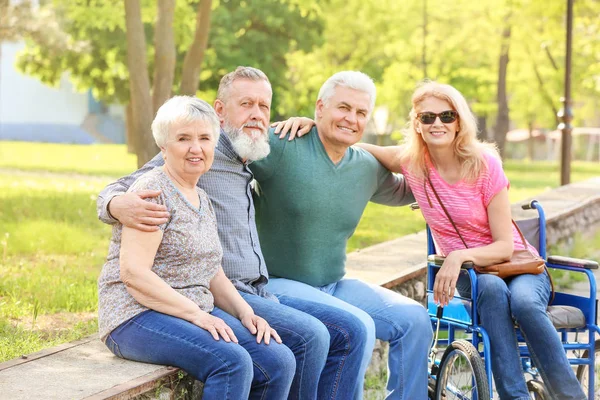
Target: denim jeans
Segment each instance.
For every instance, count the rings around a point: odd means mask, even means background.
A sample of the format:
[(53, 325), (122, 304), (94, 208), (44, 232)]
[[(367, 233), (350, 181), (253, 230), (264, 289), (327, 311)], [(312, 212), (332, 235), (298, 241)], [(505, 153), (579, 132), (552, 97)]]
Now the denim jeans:
[(354, 387), (354, 398), (361, 399), (365, 373), (369, 364), (376, 338), (389, 342), (389, 374), (387, 387), (389, 399), (423, 400), (427, 398), (427, 354), (431, 344), (432, 334), (431, 323), (426, 309), (416, 302), (390, 290), (352, 279), (343, 279), (336, 283), (318, 288), (296, 281), (280, 278), (271, 278), (266, 289), (277, 295), (308, 299), (348, 311), (359, 318), (367, 329), (367, 338), (358, 379)]
[(295, 370), (295, 357), (285, 345), (271, 341), (269, 345), (256, 343), (256, 338), (243, 326), (239, 320), (216, 307), (211, 314), (224, 320), (236, 334), (239, 344), (225, 342), (222, 338), (218, 341), (213, 338), (209, 332), (185, 320), (151, 310), (145, 311), (122, 324), (111, 332), (106, 340), (107, 347), (117, 356), (132, 360), (180, 367), (196, 379), (204, 382), (203, 397), (209, 399), (282, 399), (287, 398)]
[(525, 274), (504, 280), (490, 274), (478, 274), (478, 290), (477, 305), (481, 323), (490, 336), (492, 370), (497, 391), (501, 399), (530, 399), (519, 356), (517, 339), (513, 321), (518, 323), (531, 355), (533, 361), (540, 373), (552, 399), (586, 399), (564, 352), (560, 339), (546, 313), (551, 291), (548, 277), (545, 272), (538, 275)]
[(322, 400), (337, 399), (344, 400), (352, 398), (356, 381), (360, 375), (362, 360), (365, 349), (367, 331), (360, 319), (346, 311), (317, 302), (283, 295), (278, 296), (279, 303), (254, 295), (241, 293), (257, 314), (265, 318), (281, 337), (284, 344), (292, 350), (296, 359), (296, 373), (290, 393), (289, 399), (311, 400), (316, 399)]

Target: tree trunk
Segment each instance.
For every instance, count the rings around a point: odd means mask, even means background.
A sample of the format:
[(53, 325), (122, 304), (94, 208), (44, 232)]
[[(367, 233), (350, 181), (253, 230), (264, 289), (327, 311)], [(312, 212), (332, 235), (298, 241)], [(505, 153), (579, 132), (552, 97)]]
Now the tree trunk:
[(136, 149), (138, 160), (138, 167), (142, 166), (154, 156), (158, 151), (151, 134), (152, 110), (152, 103), (150, 93), (150, 87), (146, 54), (146, 42), (143, 24), (141, 18), (140, 0), (124, 0), (126, 24), (127, 58), (130, 88), (130, 101), (132, 108), (134, 134), (136, 138), (134, 142), (139, 144)]
[(199, 77), (208, 41), (210, 26), (210, 21), (212, 6), (212, 0), (201, 0), (198, 9), (196, 17), (196, 29), (193, 42), (185, 56), (182, 72), (182, 80), (179, 92), (183, 95), (189, 95), (194, 96), (198, 88), (199, 81)]
[(133, 108), (131, 102), (126, 104), (125, 112), (126, 110), (125, 119), (125, 128), (126, 126), (125, 136), (127, 148), (127, 152), (131, 154), (137, 154), (136, 150), (138, 146), (136, 142), (135, 128), (134, 125)]
[(502, 37), (501, 51), (499, 59), (498, 85), (497, 98), (498, 110), (496, 122), (494, 129), (494, 139), (500, 151), (500, 155), (504, 158), (506, 135), (509, 128), (509, 110), (506, 89), (506, 84), (507, 68), (509, 61), (509, 53), (511, 30), (510, 22), (509, 21), (510, 15), (505, 18), (505, 26), (503, 30)]
[(163, 103), (171, 97), (171, 93), (174, 77), (176, 57), (173, 23), (175, 7), (175, 0), (158, 0), (158, 14), (155, 33), (155, 57), (153, 87), (152, 95), (153, 105), (153, 116)]
[(487, 116), (483, 115), (477, 115), (477, 123), (478, 127), (477, 138), (482, 141), (487, 141), (489, 140), (488, 136), (487, 121)]
[[(555, 119), (555, 123), (557, 126), (560, 122), (557, 115), (558, 114), (558, 110), (555, 106), (553, 98), (553, 94), (552, 96), (547, 88), (543, 79), (537, 63), (528, 43), (523, 43), (529, 60), (531, 60), (533, 69), (537, 79), (539, 88), (544, 101), (548, 104), (548, 106), (552, 111), (553, 115)], [(548, 51), (547, 46), (543, 46), (547, 49), (545, 50)]]

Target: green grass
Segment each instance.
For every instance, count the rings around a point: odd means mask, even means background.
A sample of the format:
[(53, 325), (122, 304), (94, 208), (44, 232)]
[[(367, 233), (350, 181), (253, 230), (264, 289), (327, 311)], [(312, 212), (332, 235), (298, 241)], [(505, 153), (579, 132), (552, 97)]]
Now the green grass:
[[(73, 340), (97, 330), (94, 314), (97, 306), (96, 281), (107, 251), (111, 228), (97, 221), (95, 207), (97, 193), (113, 179), (129, 173), (136, 168), (135, 157), (126, 154), (125, 146), (111, 145), (98, 145), (90, 146), (0, 142), (0, 278), (0, 362), (66, 341)], [(393, 208), (370, 203), (355, 233), (347, 245), (350, 251), (421, 230), (425, 225), (419, 211), (413, 212), (406, 207)], [(559, 184), (559, 169), (557, 165), (545, 163), (521, 163), (510, 161), (505, 166), (512, 183), (510, 193), (511, 201), (527, 198)], [(572, 168), (574, 181), (600, 175), (600, 165), (596, 163), (575, 163)], [(80, 322), (69, 319), (64, 316), (75, 316)], [(600, 248), (600, 238), (594, 247)]]
[(97, 330), (95, 319), (78, 322), (69, 321), (57, 325), (49, 322), (50, 329), (39, 325), (39, 319), (46, 319), (64, 313), (88, 313), (95, 312), (97, 305), (96, 281), (107, 250), (110, 228), (98, 222), (95, 213), (95, 202), (97, 194), (109, 181), (96, 179), (86, 181), (76, 178), (0, 173), (0, 277), (0, 361), (37, 351), (45, 347), (79, 338)]
[(11, 168), (29, 171), (45, 171), (67, 173), (75, 173), (100, 176), (113, 176), (117, 177), (126, 175), (137, 168), (136, 156), (127, 153), (126, 146), (122, 145), (73, 145), (44, 143), (14, 142), (2, 141), (0, 145), (0, 168)]

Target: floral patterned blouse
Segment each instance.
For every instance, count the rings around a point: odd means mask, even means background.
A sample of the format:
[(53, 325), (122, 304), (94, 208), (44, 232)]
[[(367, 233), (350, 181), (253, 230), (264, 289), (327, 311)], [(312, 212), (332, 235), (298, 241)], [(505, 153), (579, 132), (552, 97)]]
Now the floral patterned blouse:
[[(201, 189), (196, 187), (200, 200), (200, 208), (194, 207), (175, 186), (160, 166), (138, 178), (128, 191), (136, 191), (149, 189), (162, 191), (159, 197), (146, 200), (167, 206), (170, 217), (168, 222), (160, 226), (163, 236), (154, 260), (152, 271), (178, 292), (195, 302), (203, 311), (210, 312), (213, 308), (213, 297), (209, 289), (210, 282), (217, 272), (222, 260), (222, 248), (219, 240), (215, 215), (207, 194)], [(104, 341), (111, 331), (126, 321), (149, 309), (139, 303), (130, 295), (120, 277), (120, 265), (119, 258), (123, 225), (117, 222), (113, 227), (107, 260), (103, 267), (98, 281), (99, 295), (99, 328), (100, 338)]]

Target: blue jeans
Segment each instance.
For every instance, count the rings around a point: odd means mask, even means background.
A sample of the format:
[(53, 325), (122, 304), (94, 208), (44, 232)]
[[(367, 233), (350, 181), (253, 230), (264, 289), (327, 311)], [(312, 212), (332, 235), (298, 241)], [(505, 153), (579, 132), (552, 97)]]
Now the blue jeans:
[(365, 351), (367, 331), (360, 319), (345, 311), (318, 302), (282, 295), (278, 297), (279, 303), (254, 295), (240, 293), (256, 313), (266, 319), (282, 338), (283, 343), (291, 349), (296, 359), (296, 373), (289, 398), (294, 399), (337, 399), (344, 400), (352, 398), (355, 383), (360, 375), (362, 358)]
[(390, 290), (353, 279), (343, 279), (339, 282), (318, 288), (300, 282), (282, 278), (271, 278), (266, 289), (278, 295), (308, 299), (348, 311), (359, 318), (367, 329), (366, 346), (364, 350), (359, 376), (354, 387), (354, 398), (361, 399), (364, 382), (364, 376), (370, 361), (376, 338), (389, 342), (389, 375), (387, 387), (389, 399), (423, 400), (427, 398), (427, 354), (431, 344), (432, 334), (431, 323), (426, 309), (416, 302)]
[(214, 339), (209, 332), (185, 320), (151, 310), (141, 313), (114, 329), (106, 339), (106, 345), (117, 356), (136, 361), (180, 367), (196, 379), (204, 382), (203, 397), (209, 399), (282, 399), (287, 398), (295, 370), (295, 357), (285, 345), (271, 341), (270, 345), (256, 343), (256, 338), (243, 326), (239, 320), (216, 307), (211, 314), (224, 320), (236, 334), (239, 344)]
[(490, 274), (478, 274), (478, 292), (477, 303), (481, 324), (490, 336), (492, 370), (497, 391), (501, 399), (530, 399), (527, 388), (519, 356), (517, 338), (514, 326), (514, 320), (518, 323), (523, 336), (527, 343), (532, 360), (539, 371), (551, 397), (559, 399), (586, 399), (564, 352), (560, 339), (546, 313), (551, 291), (548, 277), (545, 272), (538, 275), (527, 274), (504, 280)]

